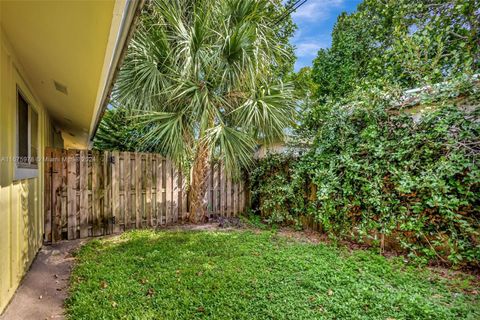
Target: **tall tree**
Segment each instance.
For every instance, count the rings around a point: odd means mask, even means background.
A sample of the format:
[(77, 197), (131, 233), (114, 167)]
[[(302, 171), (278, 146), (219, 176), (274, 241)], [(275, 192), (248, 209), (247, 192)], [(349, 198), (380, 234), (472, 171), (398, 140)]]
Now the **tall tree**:
[(318, 86), (317, 96), (321, 98), (330, 97), (337, 98), (347, 95), (357, 87), (366, 84), (386, 82), (405, 88), (415, 87), (437, 82), (456, 74), (477, 72), (480, 68), (480, 0), (364, 0), (354, 13), (340, 15), (332, 33), (332, 47), (320, 50), (313, 66), (312, 75)]
[(191, 165), (190, 198), (190, 220), (194, 222), (205, 220), (205, 205), (203, 201), (206, 190), (206, 178), (210, 161), (217, 159), (222, 161), (228, 174), (233, 177), (238, 176), (240, 169), (250, 165), (254, 149), (258, 141), (270, 141), (284, 138), (284, 129), (294, 121), (295, 109), (292, 97), (292, 86), (281, 81), (282, 67), (292, 62), (291, 47), (284, 41), (278, 41), (280, 31), (277, 22), (279, 1), (259, 0), (155, 0), (148, 5), (129, 49), (115, 87), (113, 97), (118, 104), (126, 107), (134, 113), (139, 124), (149, 127), (140, 142), (145, 146), (152, 146), (178, 163)]
[(136, 151), (138, 150), (137, 140), (143, 135), (143, 131), (147, 129), (137, 127), (134, 120), (129, 116), (130, 112), (124, 108), (120, 107), (114, 107), (116, 108), (107, 109), (103, 116), (96, 134), (94, 138), (93, 145), (95, 149), (102, 150)]

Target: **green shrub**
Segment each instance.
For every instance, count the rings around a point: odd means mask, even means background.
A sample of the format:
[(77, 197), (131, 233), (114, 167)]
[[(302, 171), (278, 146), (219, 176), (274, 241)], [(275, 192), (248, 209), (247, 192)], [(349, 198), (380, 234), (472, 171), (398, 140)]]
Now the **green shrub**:
[(278, 222), (297, 223), (302, 216), (312, 216), (329, 235), (357, 240), (376, 240), (379, 234), (384, 234), (393, 239), (413, 257), (420, 257), (424, 260), (439, 259), (455, 264), (478, 264), (480, 260), (480, 168), (479, 164), (480, 144), (479, 83), (472, 86), (455, 85), (434, 94), (423, 97), (420, 105), (414, 108), (392, 107), (393, 96), (378, 92), (370, 92), (345, 105), (330, 103), (313, 110), (310, 119), (316, 119), (318, 127), (308, 129), (315, 138), (310, 151), (294, 162), (292, 158), (276, 155), (267, 157), (258, 164), (252, 175), (252, 192), (256, 200), (256, 207), (268, 220)]

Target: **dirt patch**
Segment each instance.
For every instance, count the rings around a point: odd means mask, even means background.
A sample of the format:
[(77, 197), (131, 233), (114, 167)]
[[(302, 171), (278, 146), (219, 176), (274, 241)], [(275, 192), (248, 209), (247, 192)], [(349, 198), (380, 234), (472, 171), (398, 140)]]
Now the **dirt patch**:
[(32, 265), (22, 281), (13, 298), (2, 316), (0, 316), (0, 320), (28, 320), (57, 319), (64, 319), (64, 302), (68, 293), (69, 278), (74, 260), (72, 253), (86, 240), (74, 240), (72, 241), (65, 241), (52, 245), (42, 247)]
[(189, 223), (172, 225), (164, 227), (159, 227), (158, 230), (169, 230), (180, 231), (184, 230), (203, 231), (216, 231), (223, 230), (221, 231), (236, 230), (244, 227), (244, 225), (239, 218), (233, 217), (225, 218), (227, 217), (219, 217), (217, 218), (210, 219), (208, 223), (198, 224), (191, 224)]
[[(433, 274), (442, 279), (448, 279), (457, 289), (469, 294), (478, 295), (480, 292), (480, 269), (465, 269), (457, 270), (440, 265), (430, 265), (425, 267), (429, 269)], [(308, 230), (295, 230), (289, 227), (285, 227), (278, 230), (277, 234), (292, 240), (302, 242), (314, 244), (325, 243), (331, 243), (331, 241), (326, 234), (322, 234), (316, 231)], [(346, 248), (351, 252), (358, 250), (366, 250), (374, 248), (373, 246), (363, 243), (359, 243), (351, 241), (342, 240), (337, 243)], [(380, 254), (386, 257), (387, 259), (400, 256), (403, 257), (402, 252), (391, 250), (385, 250), (378, 254)], [(469, 288), (469, 289), (462, 288), (465, 286)]]
[(288, 228), (283, 228), (278, 231), (278, 235), (297, 241), (310, 243), (317, 244), (321, 242), (328, 242), (328, 238), (326, 236), (314, 231), (304, 230), (306, 231), (298, 231)]
[(169, 225), (165, 227), (160, 227), (156, 229), (159, 231), (165, 230), (178, 231), (214, 231), (219, 230), (218, 223), (195, 224), (194, 224), (187, 223), (185, 224)]

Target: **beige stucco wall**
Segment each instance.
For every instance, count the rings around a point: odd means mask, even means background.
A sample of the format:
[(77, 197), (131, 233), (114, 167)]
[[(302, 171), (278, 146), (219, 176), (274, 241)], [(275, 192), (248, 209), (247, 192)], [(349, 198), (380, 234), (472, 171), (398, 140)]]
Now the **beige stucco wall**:
[(287, 151), (287, 147), (284, 142), (278, 142), (268, 145), (263, 145), (257, 150), (255, 154), (255, 158), (261, 159), (265, 157), (266, 157), (267, 154), (272, 153), (272, 154), (283, 153)]
[(39, 144), (38, 148), (39, 156), (43, 157), (45, 146), (50, 145), (53, 137), (52, 127), (47, 113), (28, 83), (28, 70), (24, 70), (12, 49), (8, 39), (0, 26), (0, 313), (4, 310), (34, 258), (42, 243), (43, 231), (43, 162), (39, 163), (37, 177), (23, 180), (15, 180), (15, 164), (12, 159), (16, 154), (16, 87), (19, 87), (29, 102), (38, 111), (39, 121)]

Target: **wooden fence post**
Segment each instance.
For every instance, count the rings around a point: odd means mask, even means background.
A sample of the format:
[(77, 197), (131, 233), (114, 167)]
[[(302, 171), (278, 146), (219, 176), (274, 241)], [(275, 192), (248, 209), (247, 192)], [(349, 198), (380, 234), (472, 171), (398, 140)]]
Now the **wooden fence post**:
[(213, 197), (212, 204), (214, 216), (216, 216), (220, 215), (220, 167), (218, 163), (214, 163), (216, 164), (213, 164)]
[(117, 234), (120, 230), (119, 224), (120, 222), (120, 194), (119, 190), (120, 168), (120, 156), (118, 151), (112, 151), (112, 158), (113, 162), (111, 166), (111, 198), (112, 214), (113, 232)]
[(226, 216), (226, 189), (226, 185), (225, 172), (223, 164), (220, 164), (219, 176), (220, 178), (220, 214), (222, 217)]
[(79, 168), (80, 190), (80, 203), (79, 212), (80, 220), (79, 218), (80, 224), (80, 238), (88, 237), (88, 176), (88, 151), (80, 150), (79, 159)]
[(172, 216), (172, 207), (173, 209), (172, 202), (172, 165), (171, 160), (167, 159), (166, 162), (165, 176), (166, 180), (166, 185), (165, 189), (166, 195), (166, 216), (165, 220), (167, 225), (173, 221)]
[(132, 213), (131, 196), (131, 176), (132, 178), (131, 171), (131, 152), (124, 152), (123, 155), (124, 177), (124, 196), (125, 200), (124, 217), (124, 231), (130, 229)]
[(163, 160), (161, 156), (157, 155), (156, 156), (156, 211), (156, 226), (163, 224), (164, 205), (163, 196)]
[(138, 154), (135, 154), (135, 188), (135, 225), (136, 229), (141, 228), (141, 197), (142, 193), (141, 186), (141, 155), (137, 153)]
[(145, 201), (146, 221), (146, 226), (148, 227), (152, 227), (153, 225), (152, 210), (152, 181), (153, 177), (152, 170), (152, 162), (153, 160), (150, 154), (146, 154), (145, 169)]
[(76, 239), (76, 235), (77, 227), (76, 223), (77, 219), (76, 208), (76, 181), (77, 173), (76, 175), (77, 163), (76, 154), (77, 154), (75, 150), (68, 150), (66, 159), (67, 163), (67, 195), (68, 207), (67, 232), (69, 240)]

